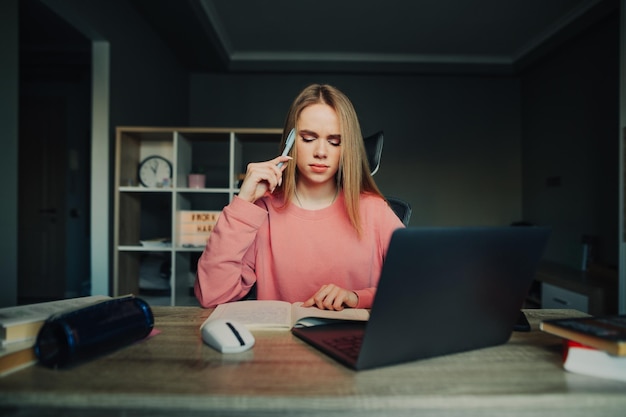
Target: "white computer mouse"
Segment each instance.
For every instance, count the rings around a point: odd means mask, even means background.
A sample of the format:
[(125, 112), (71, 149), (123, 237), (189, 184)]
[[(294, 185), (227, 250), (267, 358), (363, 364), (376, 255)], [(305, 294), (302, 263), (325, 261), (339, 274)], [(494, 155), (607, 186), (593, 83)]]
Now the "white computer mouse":
[(251, 348), (255, 343), (255, 338), (247, 328), (242, 324), (232, 320), (222, 319), (212, 319), (208, 318), (200, 327), (201, 335), (204, 342), (218, 351), (224, 353), (236, 353), (245, 351)]

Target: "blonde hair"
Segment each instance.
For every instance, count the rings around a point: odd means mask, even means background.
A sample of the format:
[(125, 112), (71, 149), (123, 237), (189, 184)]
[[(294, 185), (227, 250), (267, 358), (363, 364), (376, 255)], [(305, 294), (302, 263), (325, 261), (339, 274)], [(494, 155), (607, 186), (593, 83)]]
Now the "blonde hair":
[[(359, 212), (359, 202), (361, 193), (371, 193), (384, 198), (373, 179), (371, 173), (356, 111), (348, 97), (335, 87), (324, 84), (312, 84), (307, 87), (297, 96), (292, 104), (286, 117), (280, 149), (284, 148), (287, 136), (292, 128), (296, 128), (296, 123), (303, 109), (313, 104), (325, 104), (333, 108), (337, 115), (339, 120), (341, 139), (341, 149), (340, 166), (336, 176), (337, 186), (343, 191), (347, 214), (351, 223), (360, 236), (362, 229)], [(289, 163), (284, 173), (282, 185), (278, 188), (282, 193), (285, 205), (289, 204), (295, 192), (297, 177), (296, 163)], [(298, 154), (294, 145), (289, 155), (296, 159)]]

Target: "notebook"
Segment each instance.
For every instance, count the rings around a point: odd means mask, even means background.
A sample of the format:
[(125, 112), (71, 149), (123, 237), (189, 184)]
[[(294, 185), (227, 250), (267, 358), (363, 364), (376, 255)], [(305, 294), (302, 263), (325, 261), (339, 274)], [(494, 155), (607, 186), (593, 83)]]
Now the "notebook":
[[(532, 227), (485, 227), (409, 228), (396, 230), (392, 236), (368, 322), (339, 322), (335, 324), (292, 329), (293, 334), (345, 365), (356, 370), (368, 369), (502, 344), (508, 341), (532, 282), (549, 235), (549, 228)], [(350, 353), (342, 352), (341, 347), (345, 347), (354, 338), (362, 341), (360, 348)]]

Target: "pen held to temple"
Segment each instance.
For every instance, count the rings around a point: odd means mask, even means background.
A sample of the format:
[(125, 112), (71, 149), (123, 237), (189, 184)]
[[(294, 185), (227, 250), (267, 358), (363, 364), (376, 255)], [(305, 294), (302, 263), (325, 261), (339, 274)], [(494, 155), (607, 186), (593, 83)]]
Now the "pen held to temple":
[[(295, 141), (295, 128), (290, 131), (285, 144), (285, 148), (281, 156), (287, 156), (293, 145)], [(276, 165), (280, 168), (283, 166), (284, 162), (280, 162)]]

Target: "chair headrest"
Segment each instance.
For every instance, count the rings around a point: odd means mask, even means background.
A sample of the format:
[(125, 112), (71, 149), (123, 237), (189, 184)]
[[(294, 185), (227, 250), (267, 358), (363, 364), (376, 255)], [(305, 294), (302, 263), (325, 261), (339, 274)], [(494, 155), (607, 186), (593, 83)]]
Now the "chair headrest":
[(374, 175), (379, 169), (383, 146), (384, 138), (384, 132), (381, 130), (369, 136), (363, 138), (364, 142), (369, 165), (371, 171), (371, 175)]

